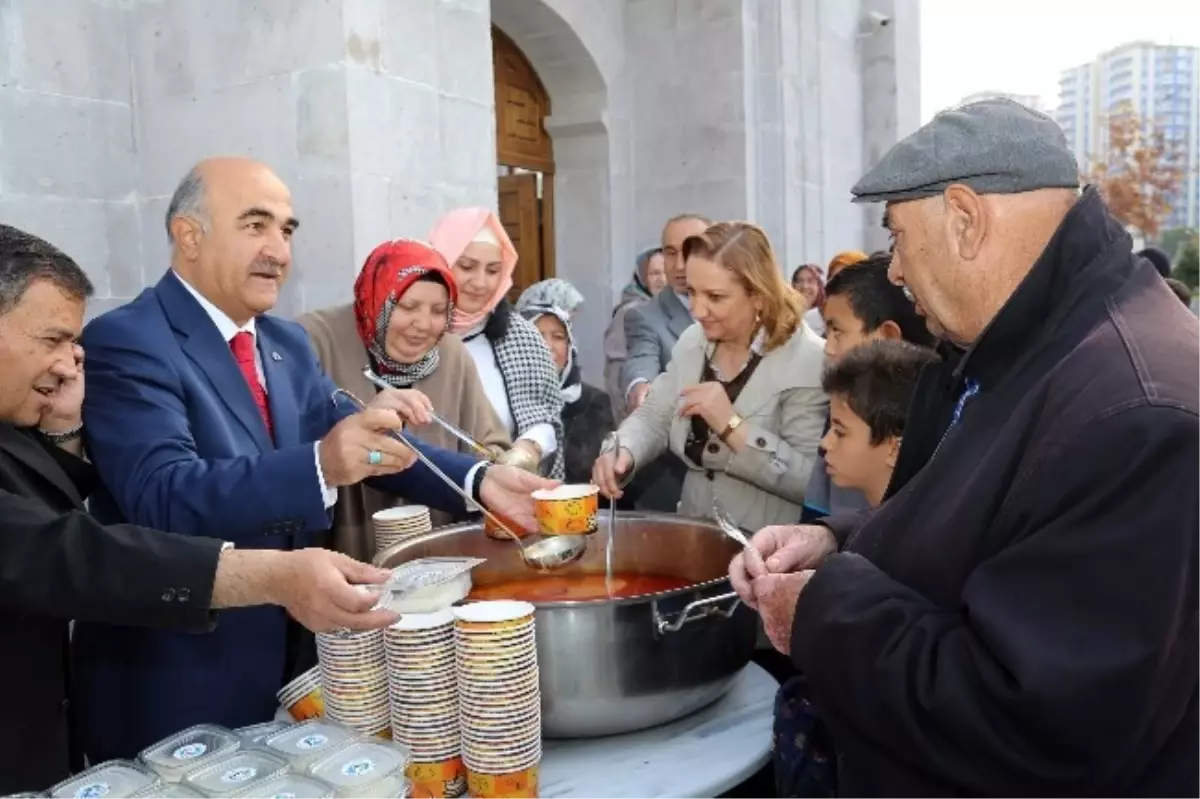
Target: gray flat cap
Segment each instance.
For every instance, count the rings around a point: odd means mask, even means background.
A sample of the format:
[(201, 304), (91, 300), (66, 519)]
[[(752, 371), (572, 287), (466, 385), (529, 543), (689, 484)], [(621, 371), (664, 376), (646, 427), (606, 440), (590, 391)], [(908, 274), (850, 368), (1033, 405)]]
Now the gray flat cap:
[(851, 190), (856, 203), (914, 200), (941, 194), (951, 184), (964, 184), (980, 194), (1012, 194), (1047, 188), (1079, 188), (1079, 168), (1060, 127), (1049, 117), (1008, 99), (988, 99), (941, 112), (920, 129), (895, 145)]

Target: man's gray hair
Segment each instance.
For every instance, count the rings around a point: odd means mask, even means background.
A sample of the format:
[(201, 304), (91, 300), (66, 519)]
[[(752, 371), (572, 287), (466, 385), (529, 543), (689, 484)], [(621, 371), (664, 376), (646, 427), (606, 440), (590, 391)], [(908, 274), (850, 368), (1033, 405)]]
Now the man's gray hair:
[(204, 205), (205, 189), (202, 177), (198, 169), (194, 166), (179, 183), (172, 196), (166, 213), (165, 222), (169, 241), (174, 242), (171, 224), (176, 217), (185, 217), (195, 220), (206, 232), (208, 228), (208, 216)]
[(45, 240), (14, 227), (0, 224), (0, 315), (6, 314), (19, 303), (32, 283), (38, 280), (48, 280), (73, 300), (85, 301), (93, 294), (93, 286), (81, 268), (68, 256)]

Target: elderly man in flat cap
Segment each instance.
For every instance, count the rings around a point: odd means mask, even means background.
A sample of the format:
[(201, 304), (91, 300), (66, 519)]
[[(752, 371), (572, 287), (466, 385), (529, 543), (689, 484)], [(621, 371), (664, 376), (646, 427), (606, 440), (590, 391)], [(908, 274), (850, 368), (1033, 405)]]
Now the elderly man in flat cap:
[(1198, 795), (1198, 495), (1200, 446), (1197, 320), (1172, 295), (1151, 264), (1133, 255), (1130, 238), (1092, 187), (1078, 191), (1075, 162), (1053, 120), (1009, 101), (984, 101), (943, 113), (892, 149), (852, 190), (857, 202), (886, 202), (886, 224), (895, 244), (891, 279), (905, 286), (932, 327), (961, 351), (922, 373), (886, 501), (874, 511), (813, 526), (765, 528), (753, 540), (764, 559), (738, 557), (730, 566), (736, 589), (760, 612), (775, 647), (789, 654), (802, 675), (787, 689), (802, 693), (812, 736), (836, 749), (836, 791), (846, 795)]

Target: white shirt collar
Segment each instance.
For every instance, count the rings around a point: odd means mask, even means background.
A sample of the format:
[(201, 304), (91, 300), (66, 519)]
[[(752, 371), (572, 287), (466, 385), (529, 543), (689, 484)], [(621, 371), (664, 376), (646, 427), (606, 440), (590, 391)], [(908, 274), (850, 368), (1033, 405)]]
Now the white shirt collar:
[(239, 327), (232, 319), (203, 296), (177, 272), (173, 274), (197, 301), (209, 316), (226, 342), (230, 342), (238, 332), (248, 332), (252, 335), (256, 335), (255, 321), (253, 317), (243, 326)]
[(691, 307), (690, 297), (686, 292), (680, 293), (673, 288), (670, 290), (674, 291), (675, 295), (680, 302), (690, 313)]

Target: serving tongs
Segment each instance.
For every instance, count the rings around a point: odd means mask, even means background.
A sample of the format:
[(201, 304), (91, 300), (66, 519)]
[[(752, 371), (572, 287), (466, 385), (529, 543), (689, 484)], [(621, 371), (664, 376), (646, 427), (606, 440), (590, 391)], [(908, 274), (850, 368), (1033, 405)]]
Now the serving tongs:
[[(461, 429), (433, 411), (426, 411), (432, 419), (447, 432), (469, 447), (475, 454), (490, 462), (495, 463), (497, 458), (495, 453)], [(369, 367), (363, 370), (364, 377), (379, 389), (396, 389), (373, 372)]]
[[(418, 459), (472, 508), (478, 510), (516, 545), (525, 564), (536, 570), (545, 572), (560, 569), (576, 561), (583, 556), (587, 547), (587, 538), (583, 536), (557, 536), (549, 537), (527, 546), (523, 544), (521, 538), (502, 521), (451, 479), (403, 434), (389, 429), (385, 434), (410, 449)], [(333, 393), (331, 400), (336, 405), (339, 397), (347, 398), (360, 412), (368, 407), (351, 392), (338, 387)]]

